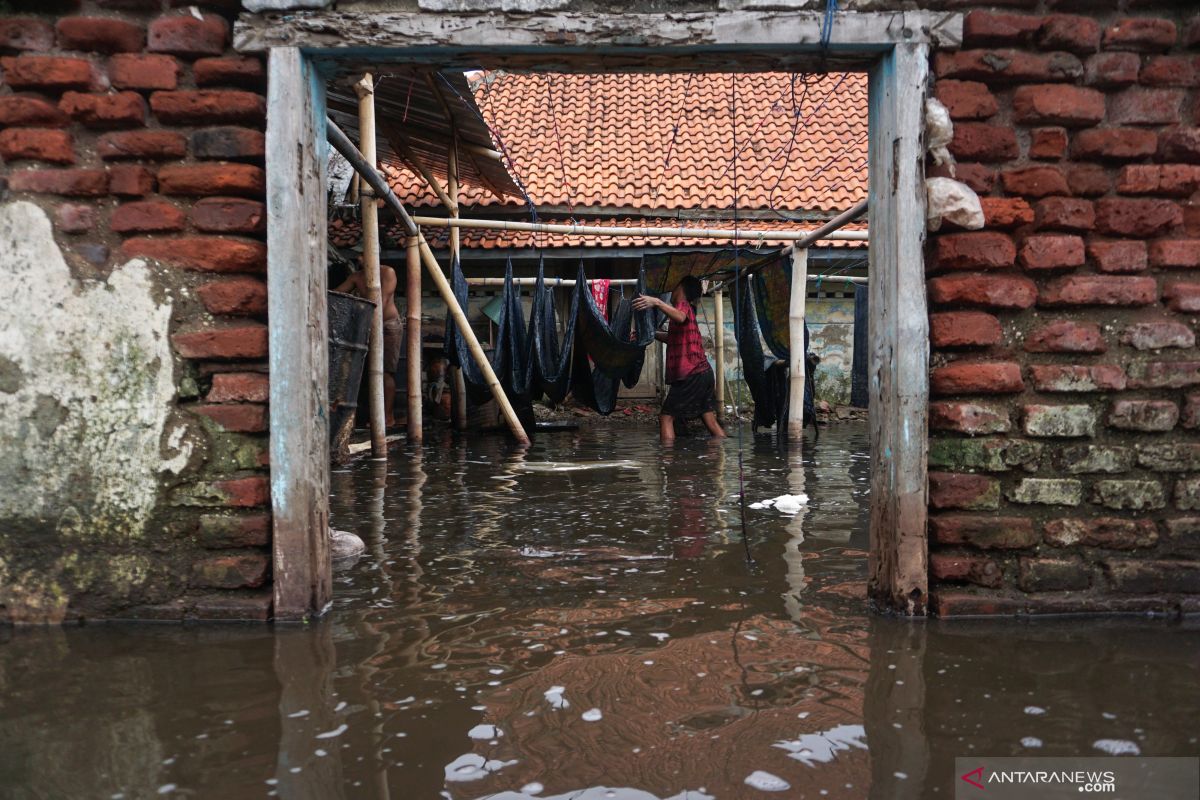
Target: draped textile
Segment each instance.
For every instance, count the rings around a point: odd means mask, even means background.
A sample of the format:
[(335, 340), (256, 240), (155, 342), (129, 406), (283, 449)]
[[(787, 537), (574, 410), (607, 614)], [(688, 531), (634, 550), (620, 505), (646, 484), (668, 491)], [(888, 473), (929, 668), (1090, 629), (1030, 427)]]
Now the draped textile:
[(869, 291), (867, 286), (859, 284), (855, 286), (855, 296), (852, 363), (851, 372), (851, 394), (850, 405), (857, 408), (867, 408), (869, 403), (868, 382), (868, 359)]
[[(738, 284), (734, 310), (735, 336), (742, 365), (743, 376), (754, 402), (752, 431), (785, 423), (788, 415), (789, 383), (790, 378), (786, 358), (788, 349), (784, 349), (784, 358), (777, 358), (775, 353), (766, 356), (762, 347), (763, 338), (759, 328), (762, 312), (756, 309), (757, 293), (750, 291), (747, 278)], [(814, 382), (810, 371), (806, 376), (804, 391), (804, 419), (815, 421), (815, 403)], [(812, 363), (809, 347), (809, 328), (805, 324), (803, 344), (807, 369)]]
[(578, 293), (573, 291), (562, 342), (559, 341), (554, 292), (545, 285), (543, 264), (539, 264), (537, 282), (535, 286), (529, 331), (531, 355), (531, 393), (535, 399), (545, 398), (555, 406), (565, 399), (570, 389), (573, 345), (578, 307)]

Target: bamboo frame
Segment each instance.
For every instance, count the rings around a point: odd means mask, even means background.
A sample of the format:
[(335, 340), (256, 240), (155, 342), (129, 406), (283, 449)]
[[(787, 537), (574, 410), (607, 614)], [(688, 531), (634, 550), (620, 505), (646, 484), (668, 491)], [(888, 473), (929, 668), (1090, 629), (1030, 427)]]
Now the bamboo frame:
[[(383, 364), (383, 300), (381, 291), (378, 210), (375, 193), (370, 186), (361, 186), (360, 190), (363, 239), (363, 264), (368, 300), (375, 304), (368, 347), (368, 397), (372, 458), (386, 460), (387, 454)], [(368, 73), (353, 87), (359, 99), (359, 119), (360, 143), (364, 159), (373, 166), (377, 160), (374, 103), (374, 85), (372, 75)]]
[(421, 382), (422, 370), (422, 330), (421, 264), (418, 238), (410, 236), (407, 241), (406, 254), (406, 309), (407, 391), (407, 437), (409, 442), (418, 443), (423, 440), (423, 423)]
[(787, 430), (788, 439), (797, 442), (802, 438), (804, 427), (804, 394), (806, 377), (805, 372), (806, 368), (804, 346), (804, 335), (806, 308), (808, 248), (793, 246), (791, 287), (789, 303), (789, 391)]
[[(724, 229), (685, 227), (652, 227), (602, 226), (570, 224), (531, 223), (502, 220), (491, 220), (451, 217), (414, 216), (412, 221), (421, 226), (450, 228), (452, 232), (461, 228), (507, 231), (534, 232), (594, 236), (667, 237), (731, 239), (750, 244), (772, 241), (802, 241), (810, 239), (818, 231)], [(820, 239), (846, 241), (869, 241), (869, 231), (839, 231), (824, 233)]]
[(715, 327), (714, 338), (716, 369), (716, 395), (717, 415), (719, 419), (724, 419), (725, 383), (724, 323), (724, 290), (719, 288), (714, 291), (713, 295), (715, 304), (714, 313), (714, 321)]

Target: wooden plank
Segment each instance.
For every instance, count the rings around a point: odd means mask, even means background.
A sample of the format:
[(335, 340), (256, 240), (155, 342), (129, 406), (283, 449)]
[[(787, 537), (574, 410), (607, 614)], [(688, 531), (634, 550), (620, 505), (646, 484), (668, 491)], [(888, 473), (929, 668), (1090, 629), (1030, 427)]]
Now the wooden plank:
[(276, 620), (301, 620), (324, 611), (331, 599), (331, 572), (328, 541), (329, 452), (328, 405), (326, 219), (323, 201), (326, 162), (319, 144), (324, 129), (323, 82), (296, 47), (272, 48), (268, 61), (267, 179), (268, 309), (270, 380), (270, 430), (271, 498), (273, 518), (273, 569), (274, 615)]
[(792, 442), (801, 442), (804, 430), (804, 399), (806, 375), (804, 336), (806, 309), (808, 249), (793, 246), (791, 257), (791, 277), (789, 303), (789, 389), (787, 437)]
[[(377, 197), (369, 185), (361, 187), (362, 257), (368, 300), (375, 304), (372, 320), (367, 362), (369, 413), (373, 458), (387, 460), (385, 405), (384, 397), (385, 389), (383, 358), (383, 312), (384, 300), (382, 296), (378, 211)], [(359, 99), (359, 116), (360, 148), (365, 159), (372, 165), (377, 164), (373, 80), (368, 73), (354, 87)]]
[(872, 68), (869, 78), (869, 161), (872, 240), (869, 254), (870, 296), (869, 354), (870, 426), (872, 472), (869, 577), (869, 593), (879, 606), (909, 615), (925, 614), (927, 594), (927, 459), (928, 327), (923, 259), (925, 204), (923, 177), (923, 116), (928, 66), (928, 46), (920, 44), (897, 45)]

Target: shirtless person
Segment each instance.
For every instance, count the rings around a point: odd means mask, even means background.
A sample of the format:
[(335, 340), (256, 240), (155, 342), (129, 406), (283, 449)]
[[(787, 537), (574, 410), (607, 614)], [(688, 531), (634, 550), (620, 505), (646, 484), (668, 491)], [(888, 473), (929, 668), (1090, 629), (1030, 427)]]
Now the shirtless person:
[[(383, 348), (384, 394), (386, 426), (391, 429), (395, 424), (393, 410), (396, 387), (394, 374), (400, 361), (403, 336), (403, 322), (395, 304), (394, 296), (397, 286), (397, 277), (395, 272), (390, 266), (380, 265), (381, 296), (383, 303)], [(353, 294), (359, 297), (368, 298), (365, 272), (360, 270), (353, 273), (333, 291)]]

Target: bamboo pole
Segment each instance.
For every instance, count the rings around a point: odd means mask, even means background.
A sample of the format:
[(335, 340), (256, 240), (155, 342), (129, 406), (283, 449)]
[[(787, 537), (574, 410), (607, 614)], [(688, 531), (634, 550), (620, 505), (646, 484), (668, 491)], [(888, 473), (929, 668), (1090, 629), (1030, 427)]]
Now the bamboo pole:
[(388, 138), (393, 146), (423, 179), (447, 209), (457, 215), (457, 201), (451, 198), (434, 176), (421, 162), (401, 132), (391, 128), (387, 128)]
[(401, 221), (409, 235), (417, 237), (421, 258), (451, 316), (467, 344), (473, 359), (478, 365), (491, 392), (517, 441), (523, 444), (529, 444), (529, 438), (505, 394), (461, 307), (457, 302), (451, 287), (427, 242), (402, 204), (392, 191), (379, 171), (368, 162), (333, 121), (327, 118), (327, 136), (329, 141), (359, 172), (376, 193), (380, 195)]
[(830, 220), (810, 233), (808, 237), (797, 242), (798, 247), (807, 248), (817, 241), (833, 237), (833, 233), (865, 212), (868, 206), (868, 199), (863, 199), (859, 203)]
[(716, 378), (716, 392), (717, 414), (718, 418), (724, 418), (725, 382), (724, 318), (724, 294), (723, 289), (717, 289), (713, 295), (715, 303), (714, 316), (715, 327), (714, 338), (715, 342)]
[[(465, 279), (468, 285), (485, 287), (505, 285), (505, 279), (496, 277), (474, 277)], [(544, 280), (545, 285), (551, 288), (560, 286), (567, 287), (573, 287), (578, 283), (576, 279), (549, 278)], [(610, 279), (609, 284), (615, 286), (636, 286), (639, 279)], [(512, 283), (517, 286), (534, 286), (537, 282), (537, 278), (513, 278)]]
[(423, 437), (421, 378), (422, 374), (422, 331), (421, 264), (418, 238), (410, 236), (407, 241), (406, 258), (406, 302), (407, 392), (407, 415), (408, 423), (407, 434), (409, 442), (420, 443)]
[[(368, 353), (368, 391), (372, 458), (386, 460), (387, 452), (383, 365), (383, 299), (381, 291), (378, 210), (375, 193), (370, 186), (360, 186), (363, 241), (363, 263), (368, 299), (375, 304), (372, 319)], [(365, 161), (373, 167), (377, 162), (376, 146), (373, 78), (368, 72), (354, 87), (359, 99), (359, 121), (360, 143)]]
[[(456, 129), (451, 136), (451, 146), (448, 151), (447, 174), (448, 203), (447, 210), (451, 217), (458, 217), (458, 192), (459, 188), (458, 161), (458, 137)], [(454, 417), (454, 426), (456, 430), (463, 431), (467, 430), (467, 407), (465, 382), (461, 368), (453, 368), (452, 374), (457, 402), (452, 410)], [(457, 228), (451, 228), (449, 238), (451, 262), (460, 257), (461, 251), (461, 235)]]
[[(665, 237), (732, 239), (752, 245), (766, 241), (798, 241), (810, 239), (816, 231), (701, 228), (684, 226), (672, 227), (649, 227), (603, 226), (572, 224), (531, 223), (503, 220), (491, 220), (451, 217), (414, 216), (414, 222), (419, 225), (433, 227), (449, 227), (452, 231), (463, 228), (508, 231), (554, 233), (594, 236)], [(842, 231), (838, 230), (822, 235), (821, 239), (847, 241), (869, 241), (869, 231)]]
[(804, 429), (804, 409), (805, 371), (804, 334), (806, 307), (808, 249), (792, 246), (792, 270), (789, 305), (789, 396), (787, 430), (788, 439), (798, 441), (802, 438)]

